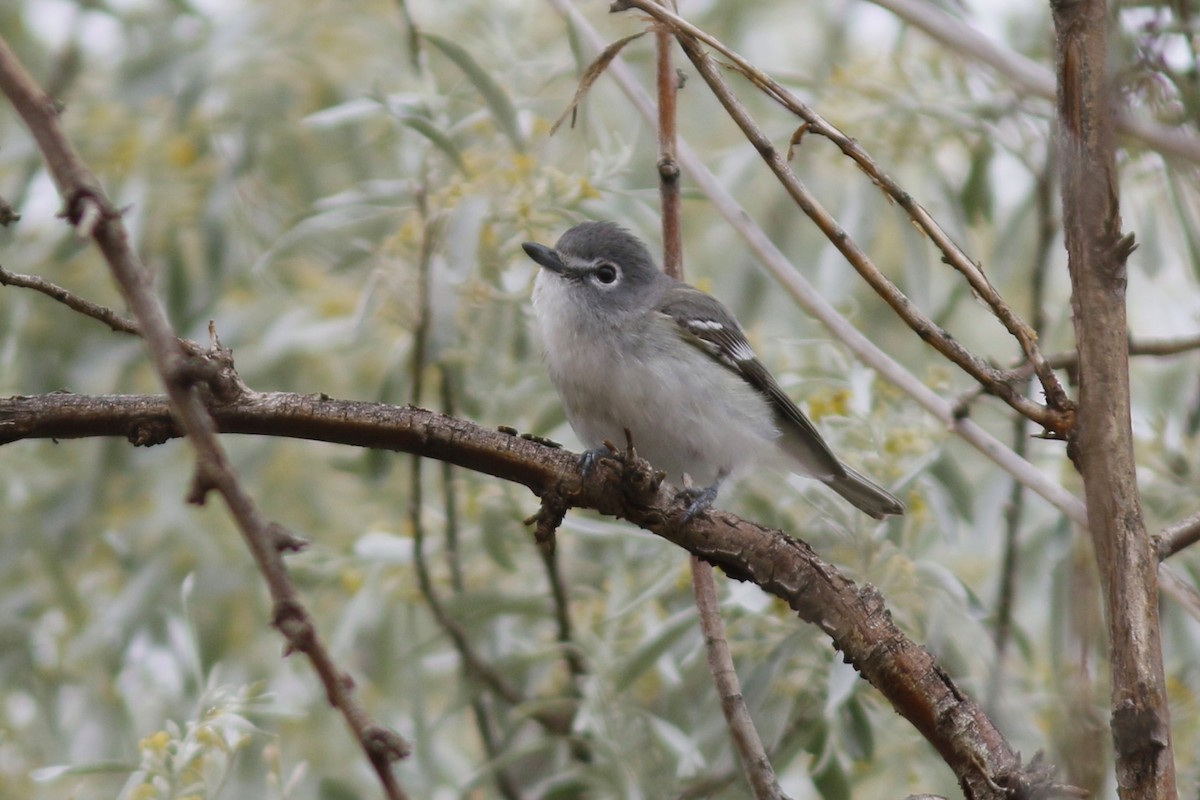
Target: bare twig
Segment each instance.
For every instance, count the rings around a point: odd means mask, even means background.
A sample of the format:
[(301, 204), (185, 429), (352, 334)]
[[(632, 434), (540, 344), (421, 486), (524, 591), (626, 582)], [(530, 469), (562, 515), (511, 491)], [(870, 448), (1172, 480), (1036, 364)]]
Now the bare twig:
[(1061, 160), (1063, 216), (1079, 363), (1079, 424), (1069, 440), (1068, 453), (1083, 478), (1094, 550), (1107, 609), (1113, 741), (1118, 785), (1123, 798), (1174, 800), (1176, 784), (1162, 657), (1158, 611), (1157, 558), (1146, 532), (1137, 482), (1131, 423), (1125, 290), (1127, 258), (1134, 248), (1133, 236), (1122, 234), (1111, 112), (1112, 85), (1107, 70), (1107, 7), (1104, 0), (1083, 0), (1075, 3), (1053, 3), (1058, 74), (1058, 152)]
[[(458, 504), (453, 465), (443, 460), (440, 464), (440, 478), (445, 520), (445, 546), (451, 586), (456, 595), (461, 595), (465, 589), (460, 555), (459, 540)], [(474, 695), (471, 700), (471, 707), (484, 751), (490, 763), (498, 764), (502, 751), (497, 739), (493, 705), (482, 695)], [(455, 405), (451, 379), (451, 371), (445, 363), (438, 362), (437, 368), (439, 377), (440, 403), (442, 412), (448, 415), (455, 414)], [(495, 778), (497, 789), (506, 800), (519, 800), (521, 794), (509, 771), (505, 769), (495, 769)]]
[(966, 348), (915, 306), (874, 264), (866, 254), (798, 178), (788, 163), (751, 119), (745, 108), (732, 92), (711, 58), (687, 37), (678, 37), (682, 47), (729, 114), (750, 140), (796, 203), (817, 225), (867, 282), (920, 337), (986, 387), (987, 391), (1003, 400), (1020, 413), (1050, 431), (1061, 434), (1068, 430), (1070, 416), (1040, 405), (1014, 389), (1000, 372)]
[[(952, 403), (932, 389), (880, 349), (832, 306), (762, 231), (684, 139), (679, 138), (677, 156), (690, 181), (703, 193), (734, 230), (738, 231), (750, 249), (799, 306), (823, 324), (840, 343), (947, 426), (950, 430), (1072, 519), (1086, 525), (1086, 511), (1083, 503), (970, 419), (956, 416)], [(608, 71), (641, 116), (653, 125), (656, 117), (654, 104), (630, 69), (620, 58), (615, 58)], [(574, 6), (565, 0), (548, 0), (577, 30), (594, 52), (605, 46), (602, 37)]]
[[(433, 584), (425, 550), (427, 536), (424, 523), (423, 457), (413, 454), (409, 464), (409, 523), (413, 539), (413, 559), (420, 592), (431, 609), (435, 620), (458, 650), (463, 674), (468, 679), (480, 680), (484, 686), (497, 686), (511, 694), (505, 698), (511, 703), (517, 699), (517, 690), (505, 683), (500, 675), (475, 652), (466, 633), (447, 613)], [(422, 403), (428, 356), (428, 340), (431, 321), (430, 272), (437, 234), (437, 222), (429, 218), (425, 185), (422, 181), (415, 190), (415, 202), (422, 224), (422, 237), (417, 262), (417, 285), (418, 319), (414, 327), (410, 373), (410, 401), (414, 406)], [(482, 696), (475, 693), (471, 700), (472, 711), (484, 750), (489, 762), (495, 762), (499, 752), (490, 708)], [(497, 791), (507, 800), (519, 800), (520, 794), (507, 770), (499, 768), (492, 771)], [(414, 61), (418, 58), (418, 52), (413, 50)], [(461, 576), (456, 591), (461, 591)]]
[(73, 225), (86, 227), (103, 254), (143, 336), (155, 368), (168, 393), (173, 414), (188, 435), (196, 456), (196, 470), (189, 502), (203, 503), (209, 491), (217, 491), (225, 502), (265, 580), (274, 604), (272, 622), (287, 639), (289, 650), (300, 650), (310, 659), (321, 680), (331, 704), (339, 710), (373, 766), (388, 798), (398, 799), (406, 796), (392, 770), (392, 763), (408, 754), (408, 745), (397, 734), (376, 724), (355, 698), (352, 679), (335, 664), (319, 638), (312, 619), (291, 580), (270, 523), (245, 491), (217, 438), (215, 425), (196, 388), (204, 374), (184, 360), (176, 337), (152, 288), (152, 280), (131, 245), (119, 214), (101, 190), (99, 182), (75, 152), (60, 127), (56, 104), (39, 89), (4, 41), (0, 39), (0, 89), (21, 116), (41, 150), (65, 205), (65, 216)]
[(717, 687), (721, 704), (744, 774), (756, 800), (785, 800), (787, 796), (782, 792), (764, 746), (746, 706), (724, 630), (717, 599), (715, 582), (711, 565), (694, 556), (691, 561), (694, 596), (705, 641), (708, 665)]
[[(1128, 337), (1128, 356), (1145, 356), (1168, 357), (1189, 353), (1200, 349), (1200, 333), (1188, 336), (1176, 338), (1142, 338)], [(1078, 351), (1069, 351), (1047, 355), (1047, 361), (1055, 368), (1071, 368), (1078, 364)]]
[(1159, 559), (1165, 559), (1194, 544), (1200, 540), (1200, 511), (1174, 524), (1163, 530), (1156, 539), (1157, 550)]
[(676, 156), (676, 98), (679, 80), (672, 66), (671, 50), (672, 34), (663, 26), (658, 26), (655, 32), (656, 56), (656, 79), (658, 103), (658, 167), (663, 237), (663, 267), (667, 274), (683, 280), (682, 235), (680, 188), (680, 171)]
[[(1128, 340), (1129, 357), (1153, 357), (1168, 358), (1200, 351), (1200, 333), (1176, 338), (1138, 338), (1131, 335)], [(981, 384), (973, 384), (971, 388), (961, 393), (955, 401), (954, 406), (957, 416), (965, 416), (970, 413), (970, 406), (987, 392)], [(1026, 382), (1033, 376), (1034, 370), (1027, 361), (1018, 360), (1013, 362), (1006, 372), (1002, 372), (1003, 379), (1015, 385)], [(1046, 363), (1053, 369), (1074, 369), (1078, 363), (1078, 351), (1072, 350), (1053, 353), (1045, 355)]]
[(139, 336), (140, 331), (136, 323), (118, 314), (108, 307), (95, 303), (38, 276), (15, 273), (11, 272), (0, 266), (0, 285), (5, 285), (31, 289), (47, 296), (88, 317), (98, 320), (114, 331)]
[[(715, 38), (650, 0), (628, 0), (627, 5), (639, 8), (676, 32), (685, 50), (725, 108), (799, 206), (811, 218), (878, 294), (924, 339), (1015, 408), (1049, 430), (1061, 434), (1070, 429), (1072, 405), (1060, 383), (1042, 357), (1034, 333), (996, 291), (980, 267), (967, 256), (915, 199), (882, 169), (859, 144), (800, 101), (791, 92)], [(1011, 390), (1003, 381), (998, 381), (987, 364), (968, 352), (929, 319), (915, 309), (899, 289), (878, 270), (803, 185), (789, 165), (755, 124), (701, 48), (701, 42), (721, 53), (766, 94), (805, 121), (801, 130), (827, 137), (898, 204), (942, 252), (946, 262), (965, 276), (973, 291), (987, 303), (999, 320), (1016, 339), (1040, 378), (1049, 406), (1049, 411)]]

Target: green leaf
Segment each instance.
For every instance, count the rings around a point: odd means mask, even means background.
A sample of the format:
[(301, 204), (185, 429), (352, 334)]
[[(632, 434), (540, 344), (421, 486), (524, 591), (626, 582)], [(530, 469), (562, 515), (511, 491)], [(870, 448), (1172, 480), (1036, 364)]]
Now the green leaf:
[(429, 119), (413, 113), (397, 111), (393, 113), (397, 121), (428, 139), (431, 143), (445, 154), (463, 175), (467, 177), (467, 168), (462, 159), (459, 149), (449, 137), (435, 126)]
[(455, 63), (476, 88), (480, 91), (503, 132), (509, 139), (517, 151), (524, 151), (525, 145), (517, 123), (516, 110), (507, 94), (485, 69), (462, 47), (442, 37), (427, 32), (420, 35)]

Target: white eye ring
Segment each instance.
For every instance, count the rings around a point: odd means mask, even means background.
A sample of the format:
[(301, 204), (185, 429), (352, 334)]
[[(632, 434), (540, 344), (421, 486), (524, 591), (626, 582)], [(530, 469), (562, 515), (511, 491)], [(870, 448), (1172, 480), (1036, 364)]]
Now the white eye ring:
[(594, 273), (596, 279), (601, 285), (610, 286), (616, 283), (620, 276), (620, 272), (616, 266), (608, 262), (602, 262), (595, 268)]

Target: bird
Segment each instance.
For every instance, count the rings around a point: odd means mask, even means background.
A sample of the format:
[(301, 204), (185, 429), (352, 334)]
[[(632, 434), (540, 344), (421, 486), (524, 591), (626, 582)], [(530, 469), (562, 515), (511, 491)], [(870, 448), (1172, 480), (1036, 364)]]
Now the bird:
[(550, 377), (562, 401), (569, 424), (588, 449), (582, 457), (585, 473), (606, 451), (605, 442), (622, 441), (626, 430), (636, 451), (688, 492), (687, 521), (705, 512), (716, 499), (722, 483), (731, 476), (757, 464), (778, 465), (821, 482), (858, 509), (876, 519), (904, 513), (904, 506), (894, 495), (838, 460), (815, 427), (758, 359), (736, 317), (721, 301), (661, 270), (643, 242), (625, 228), (609, 221), (584, 221), (566, 230), (553, 248), (533, 241), (521, 245), (538, 267), (531, 303), (541, 337)]

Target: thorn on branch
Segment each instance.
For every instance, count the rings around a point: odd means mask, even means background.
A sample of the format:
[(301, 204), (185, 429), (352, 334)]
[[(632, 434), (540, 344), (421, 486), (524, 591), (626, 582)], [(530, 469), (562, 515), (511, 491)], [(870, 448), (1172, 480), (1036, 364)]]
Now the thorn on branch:
[(411, 754), (411, 747), (405, 739), (395, 732), (377, 724), (371, 724), (363, 732), (362, 739), (370, 758), (377, 767), (386, 767), (393, 763), (406, 758)]
[(801, 124), (793, 133), (789, 141), (789, 145), (786, 156), (786, 160), (791, 162), (794, 158), (796, 148), (800, 145), (804, 136), (810, 129), (810, 123), (806, 121)]
[(75, 229), (80, 238), (89, 239), (93, 236), (96, 226), (105, 218), (119, 216), (116, 212), (109, 207), (106, 200), (100, 191), (93, 187), (79, 186), (67, 199), (65, 207), (60, 216), (66, 219)]
[(1138, 247), (1134, 233), (1130, 232), (1119, 238), (1113, 245), (1113, 256), (1120, 264), (1124, 264), (1133, 252)]
[(160, 420), (139, 420), (130, 427), (126, 435), (127, 440), (136, 447), (150, 447), (162, 444), (179, 435), (173, 422)]
[(192, 484), (186, 499), (187, 503), (199, 506), (204, 506), (209, 492), (219, 488), (210, 468), (204, 466), (203, 462), (198, 462), (197, 469), (193, 477)]
[(308, 540), (294, 534), (281, 524), (272, 522), (268, 527), (268, 534), (277, 552), (282, 553), (299, 552), (308, 547), (310, 543)]
[(284, 600), (276, 603), (271, 624), (285, 637), (287, 644), (284, 653), (285, 657), (297, 651), (308, 653), (311, 649), (315, 641), (315, 632), (312, 622), (303, 606), (294, 600)]
[(549, 556), (554, 553), (556, 546), (556, 532), (563, 521), (568, 507), (557, 490), (550, 490), (543, 494), (539, 511), (525, 520), (524, 524), (528, 525), (536, 523), (534, 538), (535, 542), (544, 555)]
[(0, 226), (7, 227), (21, 219), (21, 215), (15, 211), (15, 210), (7, 200), (0, 198)]

